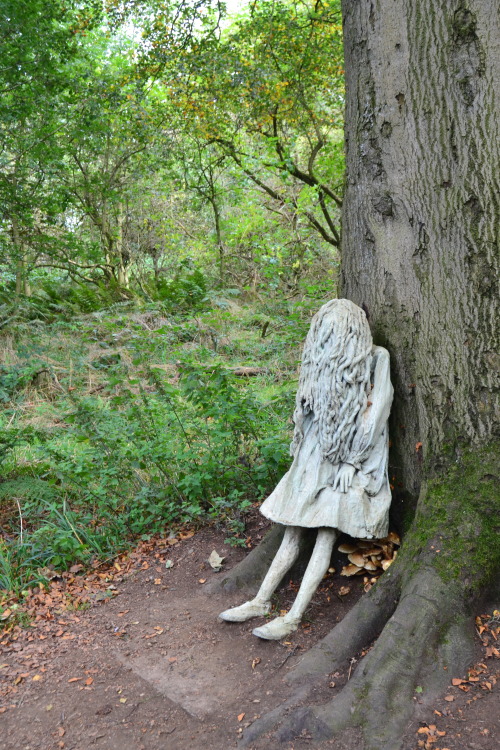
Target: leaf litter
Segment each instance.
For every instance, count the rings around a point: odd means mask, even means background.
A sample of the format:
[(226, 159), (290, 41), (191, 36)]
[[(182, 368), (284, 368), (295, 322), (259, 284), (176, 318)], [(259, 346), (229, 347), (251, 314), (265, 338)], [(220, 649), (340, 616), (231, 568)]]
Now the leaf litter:
[[(35, 591), (22, 602), (23, 611), (31, 616), (31, 625), (24, 629), (14, 620), (1, 623), (6, 626), (2, 644), (16, 648), (17, 641), (23, 641), (42, 648), (45, 638), (61, 640), (75, 638), (72, 628), (80, 622), (80, 617), (72, 604), (76, 599), (94, 606), (97, 600), (92, 596), (98, 592), (112, 592), (106, 600), (111, 600), (120, 593), (120, 585), (129, 575), (138, 570), (147, 570), (159, 564), (165, 565), (167, 552), (172, 546), (167, 540), (155, 539), (142, 543), (135, 551), (123, 555), (107, 565), (95, 565), (88, 571), (64, 572), (51, 578), (48, 584)], [(500, 620), (500, 614), (496, 610), (493, 614), (479, 615), (476, 621), (477, 633), (485, 649), (484, 661), (468, 672), (466, 676), (450, 678), (450, 690), (472, 701), (474, 693), (490, 694), (497, 684), (499, 677), (491, 672), (491, 665), (499, 655), (497, 650)], [(27, 670), (12, 672), (9, 664), (2, 664), (0, 674), (5, 672), (13, 692), (9, 697), (13, 708), (21, 697), (17, 692), (27, 682), (39, 691), (44, 680), (33, 680), (34, 675), (41, 675), (45, 667), (36, 662), (26, 664)], [(345, 554), (351, 555), (358, 553), (365, 561), (373, 555), (380, 555), (382, 559), (389, 559), (390, 545), (397, 546), (395, 540), (388, 537), (383, 540), (357, 540)], [(446, 746), (439, 742), (441, 727), (435, 731), (430, 721), (427, 725), (429, 732), (418, 733), (418, 747), (433, 750), (446, 750)], [(93, 689), (93, 679), (87, 676), (88, 672), (82, 676), (67, 674), (75, 691)], [(161, 634), (162, 626), (156, 625), (147, 634), (156, 641), (156, 636)], [(260, 660), (258, 656), (249, 663), (251, 672), (255, 672)], [(0, 707), (1, 714), (9, 708), (7, 695), (4, 691), (7, 704)], [(129, 610), (122, 609), (116, 616), (123, 617)], [(51, 711), (54, 703), (44, 706), (45, 711)], [(436, 715), (440, 721), (443, 713), (435, 711)], [(174, 664), (175, 657), (170, 657), (170, 663)], [(17, 685), (13, 687), (13, 678), (17, 680)], [(349, 586), (342, 593), (349, 593)], [(444, 705), (455, 707), (450, 702)], [(124, 623), (124, 630), (130, 624)]]

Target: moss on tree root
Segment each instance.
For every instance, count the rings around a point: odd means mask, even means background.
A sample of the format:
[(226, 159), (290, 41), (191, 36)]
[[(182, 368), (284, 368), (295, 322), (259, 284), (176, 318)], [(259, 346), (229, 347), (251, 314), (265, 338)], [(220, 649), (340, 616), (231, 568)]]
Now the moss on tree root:
[(484, 446), (453, 453), (446, 471), (441, 470), (425, 483), (422, 490), (416, 517), (405, 543), (405, 557), (413, 561), (413, 568), (423, 556), (432, 564), (443, 580), (461, 587), (464, 598), (473, 600), (492, 580), (500, 567), (500, 546), (497, 541), (500, 528), (500, 494), (498, 489), (500, 476), (500, 444), (497, 440)]

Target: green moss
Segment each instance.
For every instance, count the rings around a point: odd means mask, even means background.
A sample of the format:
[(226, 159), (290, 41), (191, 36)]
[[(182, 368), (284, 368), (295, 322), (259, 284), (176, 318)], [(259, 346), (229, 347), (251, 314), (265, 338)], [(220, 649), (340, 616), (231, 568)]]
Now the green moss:
[(436, 476), (427, 481), (414, 524), (407, 540), (407, 553), (420, 562), (423, 557), (432, 559), (432, 563), (444, 580), (461, 582), (467, 589), (476, 590), (490, 581), (500, 566), (500, 546), (497, 541), (500, 528), (500, 499), (498, 491), (500, 471), (499, 460), (499, 443), (495, 442), (479, 448), (463, 451), (453, 464)]

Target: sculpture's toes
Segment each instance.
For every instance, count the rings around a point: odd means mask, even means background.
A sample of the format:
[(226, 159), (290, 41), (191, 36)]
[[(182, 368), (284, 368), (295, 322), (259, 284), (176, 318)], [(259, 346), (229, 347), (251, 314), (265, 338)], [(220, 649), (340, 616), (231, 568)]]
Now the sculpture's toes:
[(270, 602), (262, 602), (248, 601), (241, 605), (240, 606), (228, 609), (219, 614), (219, 619), (230, 622), (243, 622), (254, 617), (266, 615), (270, 610), (271, 607)]
[(256, 628), (252, 632), (254, 635), (260, 638), (270, 640), (280, 640), (296, 630), (297, 630), (300, 620), (291, 619), (286, 616), (282, 617), (279, 617), (264, 625)]

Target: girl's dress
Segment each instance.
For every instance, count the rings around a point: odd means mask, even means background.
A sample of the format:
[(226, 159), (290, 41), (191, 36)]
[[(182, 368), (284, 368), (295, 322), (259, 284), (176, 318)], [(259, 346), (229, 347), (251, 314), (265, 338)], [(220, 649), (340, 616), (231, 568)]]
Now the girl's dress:
[(357, 538), (384, 538), (388, 532), (388, 515), (391, 498), (387, 469), (388, 457), (388, 418), (393, 396), (393, 390), (390, 379), (388, 351), (378, 346), (372, 349), (371, 379), (372, 387), (368, 397), (368, 405), (364, 412), (358, 416), (357, 427), (347, 462), (356, 468), (351, 487), (344, 493), (332, 487), (342, 463), (332, 463), (322, 456), (314, 414), (306, 415), (304, 423), (303, 438), (295, 453), (292, 465), (260, 508), (263, 515), (273, 521), (286, 525), (314, 528), (319, 527), (331, 527)]

